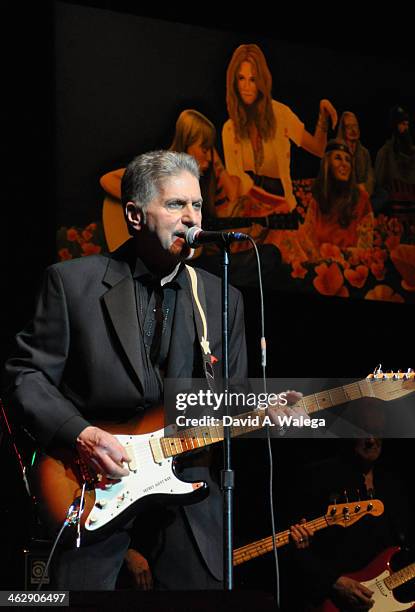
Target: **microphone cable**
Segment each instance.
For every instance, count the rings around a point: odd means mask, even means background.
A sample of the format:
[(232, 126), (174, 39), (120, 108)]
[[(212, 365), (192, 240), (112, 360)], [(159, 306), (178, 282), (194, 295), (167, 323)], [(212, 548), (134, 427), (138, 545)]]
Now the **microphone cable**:
[[(277, 549), (274, 500), (273, 490), (274, 488), (274, 467), (271, 440), (270, 429), (268, 424), (266, 426), (266, 435), (269, 460), (269, 499), (273, 547), (275, 578), (275, 595), (276, 609), (280, 610), (280, 579), (279, 562)], [(257, 246), (253, 238), (249, 235), (248, 238), (254, 249), (257, 261), (260, 301), (261, 333), (260, 345), (261, 353), (261, 361), (263, 390), (266, 395), (267, 392), (266, 369), (266, 348), (265, 325), (265, 316), (264, 301), (261, 266), (261, 263)]]

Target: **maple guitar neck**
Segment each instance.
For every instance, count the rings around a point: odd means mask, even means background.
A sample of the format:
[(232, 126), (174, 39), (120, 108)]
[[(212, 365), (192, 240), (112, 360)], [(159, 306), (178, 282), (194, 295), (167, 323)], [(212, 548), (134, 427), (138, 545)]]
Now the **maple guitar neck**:
[(412, 563), (404, 568), (392, 574), (388, 577), (384, 579), (385, 585), (391, 590), (396, 588), (415, 578), (415, 563)]
[[(224, 428), (220, 423), (211, 425), (194, 427), (180, 431), (171, 436), (163, 437), (159, 440), (164, 457), (173, 457), (189, 451), (222, 441), (224, 437)], [(346, 402), (373, 395), (370, 381), (364, 379), (357, 382), (348, 384), (343, 386), (305, 396), (295, 404), (301, 407), (309, 414), (328, 409)], [(230, 427), (232, 437), (236, 437), (259, 430), (263, 427), (263, 420), (266, 411), (254, 410), (238, 416), (238, 424)]]
[[(302, 525), (310, 528), (315, 532), (330, 526), (349, 527), (362, 518), (369, 515), (377, 517), (384, 513), (384, 505), (379, 499), (366, 500), (329, 506), (325, 514)], [(288, 544), (290, 539), (290, 530), (286, 530), (276, 534), (275, 539), (271, 536), (256, 541), (234, 550), (233, 557), (233, 565), (239, 565), (253, 559), (272, 551), (274, 547), (279, 548)]]
[[(273, 535), (234, 550), (233, 557), (233, 565), (236, 566), (263, 555), (273, 550), (274, 546), (274, 540)], [(323, 529), (329, 526), (325, 516), (322, 516), (313, 520), (306, 522), (302, 526), (311, 528), (315, 531)], [(275, 539), (275, 547), (278, 548), (282, 547), (288, 544), (290, 539), (290, 530), (286, 530), (276, 534)]]

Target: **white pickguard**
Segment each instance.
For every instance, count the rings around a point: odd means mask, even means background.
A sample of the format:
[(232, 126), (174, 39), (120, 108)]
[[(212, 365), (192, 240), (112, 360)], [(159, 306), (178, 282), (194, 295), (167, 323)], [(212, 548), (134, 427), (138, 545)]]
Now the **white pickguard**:
[(162, 459), (158, 462), (155, 461), (150, 444), (150, 440), (168, 435), (168, 430), (164, 428), (155, 432), (138, 435), (116, 435), (116, 437), (133, 458), (130, 467), (130, 474), (108, 488), (95, 488), (96, 502), (85, 523), (85, 527), (87, 531), (93, 532), (105, 526), (122, 513), (130, 506), (140, 499), (153, 494), (182, 495), (191, 493), (201, 486), (201, 483), (189, 483), (179, 480), (175, 475), (172, 468), (173, 458)]
[(373, 591), (372, 597), (375, 602), (370, 612), (395, 612), (403, 610), (409, 610), (415, 603), (415, 601), (403, 603), (398, 601), (394, 598), (393, 591), (387, 588), (383, 581), (391, 574), (386, 570), (374, 579), (361, 583)]

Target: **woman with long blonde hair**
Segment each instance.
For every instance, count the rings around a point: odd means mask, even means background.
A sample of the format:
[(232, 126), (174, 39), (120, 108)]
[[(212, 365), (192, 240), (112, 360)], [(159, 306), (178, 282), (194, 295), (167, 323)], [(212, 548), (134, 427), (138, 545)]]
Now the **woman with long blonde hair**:
[(330, 121), (334, 129), (337, 121), (337, 114), (332, 104), (326, 99), (321, 100), (319, 115), (314, 134), (309, 133), (300, 120), (289, 107), (272, 99), (272, 77), (261, 49), (256, 44), (243, 44), (236, 49), (228, 66), (226, 81), (227, 89), (226, 98), (229, 117), (223, 128), (222, 135), (226, 167), (229, 173), (240, 178), (242, 187), (241, 193), (250, 197), (254, 204), (254, 209), (258, 210), (264, 205), (272, 206), (276, 212), (288, 212), (295, 208), (296, 202), (292, 189), (290, 170), (290, 153), (291, 141), (315, 155), (322, 157), (325, 148)]

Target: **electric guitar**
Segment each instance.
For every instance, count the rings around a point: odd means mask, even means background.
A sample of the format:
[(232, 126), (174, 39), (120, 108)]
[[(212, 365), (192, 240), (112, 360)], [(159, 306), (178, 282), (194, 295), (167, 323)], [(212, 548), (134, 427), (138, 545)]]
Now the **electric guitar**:
[[(116, 436), (130, 457), (129, 475), (115, 483), (96, 473), (80, 459), (78, 455), (67, 449), (50, 450), (48, 455), (42, 455), (32, 469), (31, 478), (32, 490), (37, 500), (41, 518), (55, 530), (66, 520), (73, 522), (79, 519), (85, 536), (99, 535), (114, 528), (136, 514), (137, 506), (151, 499), (170, 498), (170, 502), (183, 504), (197, 501), (194, 493), (207, 494), (207, 485), (203, 482), (184, 482), (175, 475), (175, 459), (185, 453), (200, 449), (223, 440), (223, 425), (218, 424), (196, 427), (178, 431), (176, 424), (164, 427), (164, 412), (161, 406), (146, 411), (144, 416), (135, 418), (125, 422), (95, 423), (101, 428)], [(391, 400), (408, 395), (415, 390), (414, 378), (394, 380), (373, 380), (365, 379), (340, 387), (303, 397), (296, 403), (309, 414), (364, 397), (376, 397), (383, 400)], [(262, 410), (255, 410), (240, 416), (242, 425), (231, 426), (231, 436), (237, 436), (257, 430), (263, 426), (261, 419), (266, 413)]]
[[(402, 585), (415, 578), (415, 562), (396, 572), (392, 572), (390, 566), (391, 558), (401, 549), (398, 547), (393, 547), (388, 549), (376, 557), (367, 567), (360, 571), (348, 575), (373, 591), (372, 599), (374, 600), (374, 605), (370, 608), (371, 612), (391, 612), (414, 609), (415, 607), (415, 601), (403, 603), (394, 598), (393, 590)], [(330, 600), (326, 600), (319, 609), (319, 612), (342, 612)]]
[(254, 224), (258, 224), (265, 228), (274, 229), (294, 230), (299, 228), (299, 215), (295, 212), (289, 213), (275, 213), (265, 216), (259, 216), (253, 217), (249, 216), (239, 217), (223, 217), (211, 218), (203, 220), (203, 229), (208, 230), (227, 230), (237, 228), (251, 227)]
[[(321, 530), (331, 526), (337, 525), (343, 527), (349, 527), (365, 516), (370, 515), (377, 517), (383, 514), (384, 510), (384, 505), (379, 499), (368, 500), (351, 503), (346, 503), (328, 506), (326, 514), (320, 517), (304, 523), (303, 526), (311, 527), (315, 531)], [(233, 552), (233, 565), (236, 566), (261, 556), (272, 551), (274, 547), (279, 548), (288, 544), (290, 539), (290, 530), (286, 530), (276, 534), (275, 539), (271, 536), (265, 538), (236, 549)]]

